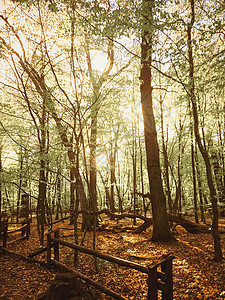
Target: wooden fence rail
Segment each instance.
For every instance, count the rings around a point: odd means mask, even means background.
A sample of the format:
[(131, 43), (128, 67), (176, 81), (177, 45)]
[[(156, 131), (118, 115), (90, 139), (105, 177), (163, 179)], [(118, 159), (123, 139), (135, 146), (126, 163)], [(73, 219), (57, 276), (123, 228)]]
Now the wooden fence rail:
[[(148, 275), (147, 283), (148, 287), (147, 300), (158, 300), (158, 291), (161, 290), (162, 292), (162, 300), (173, 300), (173, 287), (172, 264), (173, 256), (169, 256), (165, 259), (152, 267), (148, 267), (129, 261), (123, 259), (100, 253), (100, 252), (76, 245), (65, 241), (59, 238), (59, 229), (47, 233), (47, 264), (49, 267), (51, 263), (58, 265), (76, 273), (80, 278), (94, 286), (98, 289), (109, 295), (114, 297), (116, 299), (125, 299), (120, 295), (114, 292), (94, 281), (90, 279), (86, 276), (78, 272), (76, 272), (59, 262), (59, 245), (65, 246), (80, 252), (86, 253), (110, 262), (139, 271)], [(54, 259), (51, 258), (51, 252), (52, 244), (53, 242), (54, 254)], [(54, 232), (54, 237), (51, 236)]]
[[(17, 228), (12, 230), (8, 230), (8, 223), (4, 223), (2, 232), (3, 240), (2, 247), (6, 248), (7, 246), (8, 245), (9, 245), (23, 239), (29, 239), (30, 231), (30, 219), (26, 219), (25, 221), (21, 223), (21, 226)], [(20, 232), (21, 230), (21, 236), (13, 240), (9, 241), (7, 241), (10, 234), (17, 233), (15, 232)]]

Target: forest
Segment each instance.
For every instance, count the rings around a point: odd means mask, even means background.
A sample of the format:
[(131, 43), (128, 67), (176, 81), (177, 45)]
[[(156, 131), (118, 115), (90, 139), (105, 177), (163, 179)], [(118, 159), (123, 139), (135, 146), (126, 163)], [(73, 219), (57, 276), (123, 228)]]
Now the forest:
[[(0, 0), (0, 254), (0, 270), (3, 275), (0, 279), (0, 299), (106, 299), (110, 297), (118, 299), (169, 299), (225, 299), (225, 66), (225, 5), (221, 0)], [(65, 283), (52, 289), (52, 278), (59, 278), (65, 270), (76, 277), (66, 279), (77, 288), (77, 294), (65, 296)], [(161, 281), (151, 279), (150, 270), (155, 270)], [(15, 275), (14, 285), (10, 283)], [(22, 236), (13, 241), (21, 232)], [(125, 270), (125, 266), (134, 270)]]

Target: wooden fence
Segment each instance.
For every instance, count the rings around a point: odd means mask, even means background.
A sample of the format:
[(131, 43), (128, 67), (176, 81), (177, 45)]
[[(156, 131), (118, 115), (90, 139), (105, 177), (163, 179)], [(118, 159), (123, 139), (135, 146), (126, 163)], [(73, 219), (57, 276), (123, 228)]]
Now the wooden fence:
[[(103, 254), (94, 250), (88, 249), (65, 241), (59, 238), (59, 229), (56, 230), (52, 231), (47, 234), (47, 261), (48, 267), (52, 263), (61, 267), (69, 271), (76, 273), (78, 277), (94, 286), (98, 289), (106, 294), (111, 296), (117, 299), (127, 299), (122, 296), (89, 278), (86, 276), (66, 266), (59, 262), (59, 245), (62, 245), (83, 253), (89, 254), (107, 261), (142, 272), (143, 273), (147, 274), (147, 283), (148, 287), (147, 298), (149, 300), (158, 300), (158, 291), (161, 290), (162, 292), (162, 300), (173, 300), (173, 287), (172, 264), (173, 256), (169, 256), (164, 260), (156, 264), (152, 267), (148, 267), (129, 261), (119, 258), (114, 257), (109, 255)], [(51, 258), (51, 250), (52, 246), (54, 249), (54, 259)], [(54, 237), (52, 236), (54, 233)]]
[[(23, 239), (29, 239), (30, 229), (30, 219), (26, 219), (20, 224), (22, 225), (12, 230), (8, 230), (8, 222), (4, 222), (2, 228), (2, 234), (3, 240), (2, 247), (6, 248), (7, 246), (16, 242)], [(16, 232), (21, 232), (21, 236), (15, 239), (8, 241), (8, 239), (11, 234), (18, 233)]]

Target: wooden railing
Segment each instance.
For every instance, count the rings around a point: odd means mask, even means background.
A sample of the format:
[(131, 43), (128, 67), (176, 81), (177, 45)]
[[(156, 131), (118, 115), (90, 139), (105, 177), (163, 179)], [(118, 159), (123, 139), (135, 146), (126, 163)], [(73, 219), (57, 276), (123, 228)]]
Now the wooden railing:
[[(22, 225), (12, 230), (8, 230), (8, 222), (6, 222), (3, 224), (2, 235), (3, 240), (2, 245), (2, 247), (6, 248), (8, 244), (9, 245), (12, 244), (20, 240), (25, 239), (29, 239), (30, 229), (30, 219), (27, 219), (20, 224)], [(21, 231), (21, 236), (15, 239), (8, 241), (8, 239), (10, 235)]]
[[(94, 286), (98, 289), (107, 294), (117, 299), (126, 299), (126, 298), (98, 283), (84, 275), (66, 266), (59, 262), (59, 245), (62, 245), (83, 253), (89, 254), (107, 261), (145, 273), (148, 276), (147, 281), (148, 288), (147, 299), (150, 300), (158, 300), (158, 291), (161, 290), (162, 292), (162, 300), (173, 300), (173, 287), (172, 264), (173, 256), (168, 256), (167, 258), (151, 267), (147, 267), (136, 263), (119, 258), (108, 255), (83, 247), (65, 241), (59, 238), (59, 229), (47, 233), (47, 261), (48, 267), (52, 263), (61, 267), (69, 271), (76, 273), (78, 277)], [(51, 250), (52, 246), (54, 249), (54, 259), (51, 258)], [(54, 233), (54, 237), (52, 236)]]

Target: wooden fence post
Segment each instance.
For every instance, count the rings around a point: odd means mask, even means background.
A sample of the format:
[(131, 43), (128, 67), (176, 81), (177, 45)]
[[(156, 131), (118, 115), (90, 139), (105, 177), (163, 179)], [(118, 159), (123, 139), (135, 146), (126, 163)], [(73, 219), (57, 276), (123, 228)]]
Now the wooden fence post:
[(151, 268), (149, 266), (148, 270), (149, 270), (147, 282), (148, 288), (148, 292), (147, 299), (150, 300), (158, 300), (158, 290), (157, 283), (158, 281), (157, 266), (155, 266)]
[[(59, 261), (59, 244), (56, 242), (54, 242), (54, 256), (55, 260)], [(59, 228), (58, 230), (54, 232), (54, 236), (55, 238), (59, 238)]]
[(51, 261), (51, 233), (47, 233), (47, 266), (50, 267)]
[(31, 221), (29, 217), (27, 220), (27, 228), (26, 235), (27, 239), (29, 239), (30, 231), (30, 225)]
[(23, 219), (22, 223), (21, 236), (23, 237), (24, 236), (26, 231), (26, 226), (25, 228), (26, 221), (24, 220)]
[(7, 244), (7, 236), (8, 224), (4, 223), (3, 228), (3, 247), (6, 248)]
[(161, 269), (165, 274), (165, 289), (166, 290), (162, 291), (162, 299), (165, 300), (172, 300), (173, 298), (173, 283), (172, 266), (172, 261), (173, 257), (170, 258), (161, 263)]

